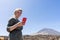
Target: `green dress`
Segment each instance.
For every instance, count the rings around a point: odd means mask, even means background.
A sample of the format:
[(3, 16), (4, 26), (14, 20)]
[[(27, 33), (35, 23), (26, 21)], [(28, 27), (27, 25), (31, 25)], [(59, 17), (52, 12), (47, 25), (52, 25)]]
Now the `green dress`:
[(10, 32), (8, 27), (10, 27), (19, 22), (20, 22), (18, 19), (12, 18), (8, 21), (7, 28), (8, 33), (9, 31), (9, 40), (23, 40), (22, 37), (22, 32), (23, 26), (20, 27), (15, 29), (14, 30)]

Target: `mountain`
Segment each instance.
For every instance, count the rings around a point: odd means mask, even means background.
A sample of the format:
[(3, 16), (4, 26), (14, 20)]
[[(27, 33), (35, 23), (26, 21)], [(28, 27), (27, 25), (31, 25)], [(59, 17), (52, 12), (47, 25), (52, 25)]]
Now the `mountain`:
[(60, 32), (57, 31), (49, 28), (45, 28), (41, 30), (36, 33), (32, 34), (35, 35), (60, 35)]

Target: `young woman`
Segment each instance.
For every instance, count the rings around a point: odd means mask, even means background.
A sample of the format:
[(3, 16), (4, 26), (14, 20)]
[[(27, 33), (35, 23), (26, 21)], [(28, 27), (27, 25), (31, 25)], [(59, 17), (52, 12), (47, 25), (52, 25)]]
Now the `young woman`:
[(21, 15), (22, 14), (22, 10), (18, 8), (18, 10), (17, 8), (14, 12), (14, 16), (16, 17), (10, 19), (8, 22), (7, 26), (7, 30), (9, 33), (9, 40), (23, 40), (22, 37), (22, 31), (24, 23), (19, 21), (18, 19)]

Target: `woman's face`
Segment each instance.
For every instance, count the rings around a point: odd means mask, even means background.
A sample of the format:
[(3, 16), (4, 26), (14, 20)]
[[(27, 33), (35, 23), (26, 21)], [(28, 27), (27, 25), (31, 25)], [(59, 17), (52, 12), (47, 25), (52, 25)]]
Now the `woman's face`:
[(19, 10), (15, 12), (16, 19), (17, 18), (19, 18), (21, 16), (22, 12), (22, 11)]

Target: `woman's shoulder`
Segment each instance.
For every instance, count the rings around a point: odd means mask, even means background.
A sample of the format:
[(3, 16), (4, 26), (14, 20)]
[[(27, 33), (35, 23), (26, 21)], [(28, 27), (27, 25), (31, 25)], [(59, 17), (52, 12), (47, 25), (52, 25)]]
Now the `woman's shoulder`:
[(11, 18), (11, 19), (8, 20), (10, 21), (15, 21), (16, 19), (15, 18)]

